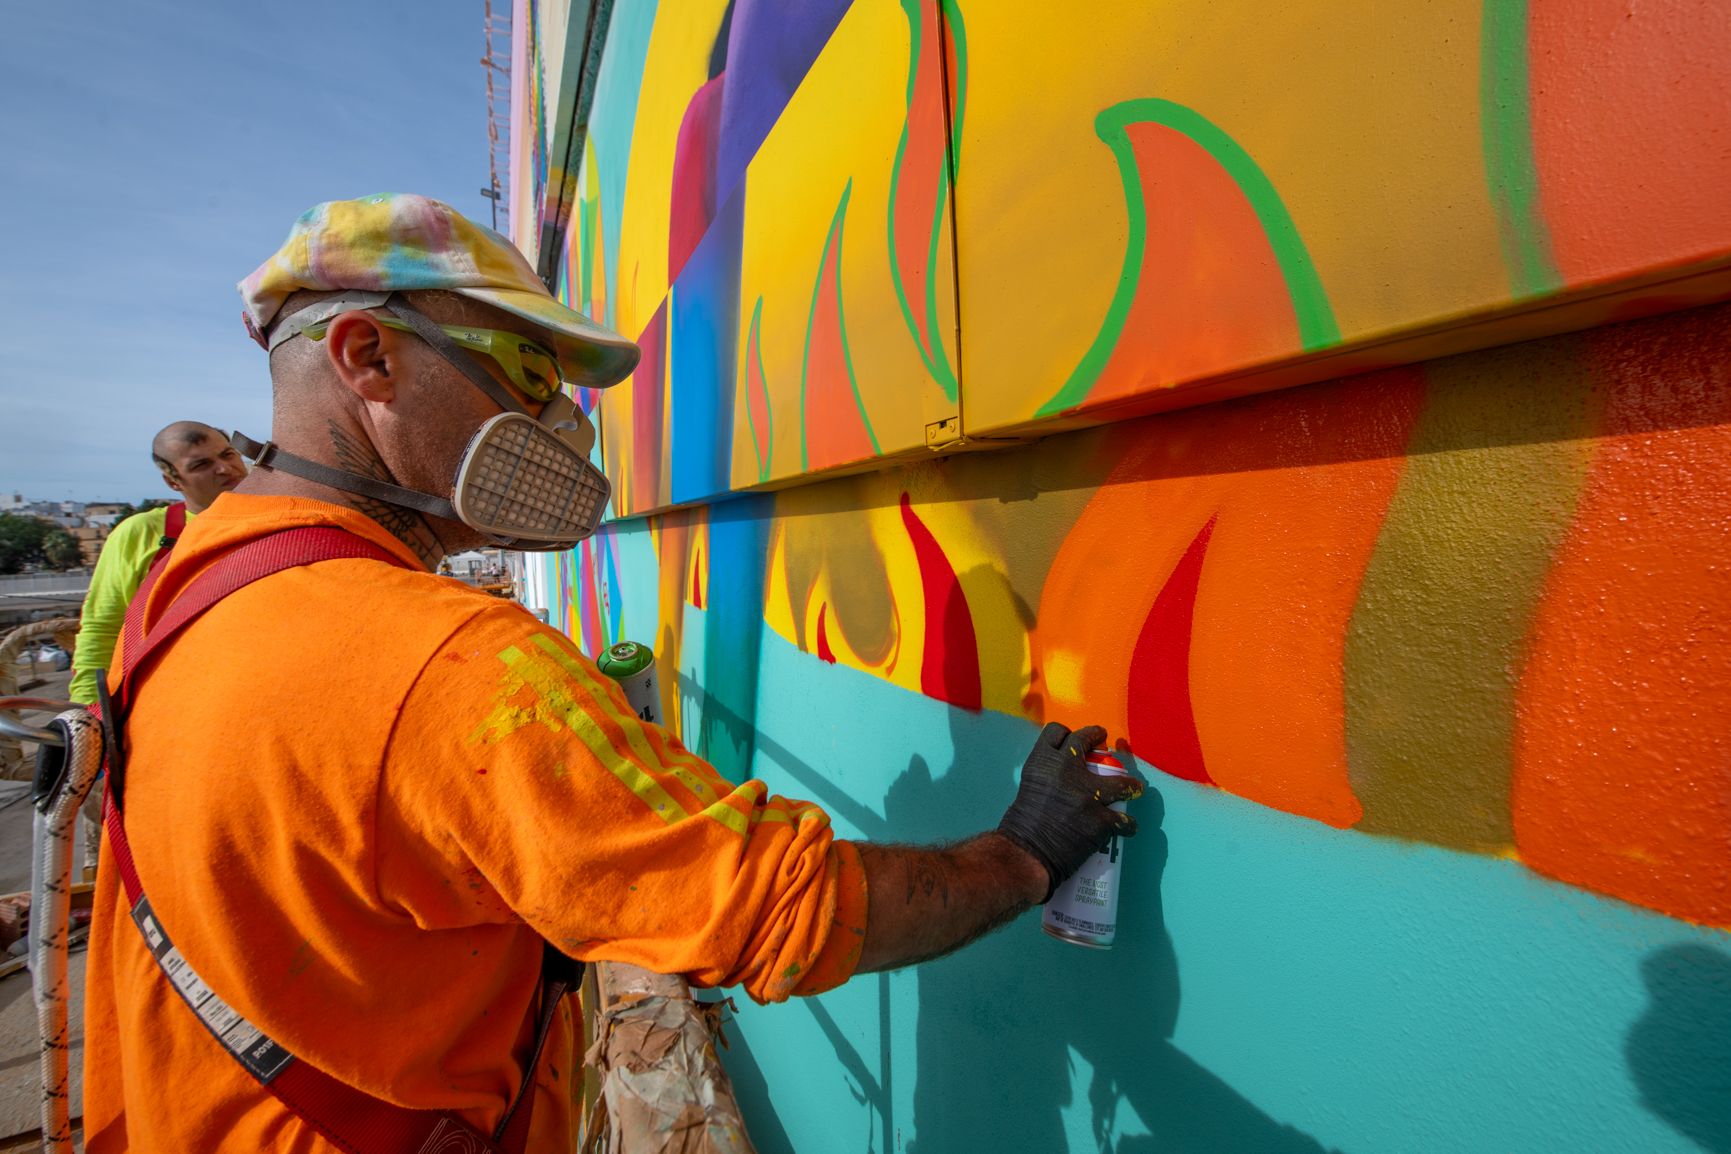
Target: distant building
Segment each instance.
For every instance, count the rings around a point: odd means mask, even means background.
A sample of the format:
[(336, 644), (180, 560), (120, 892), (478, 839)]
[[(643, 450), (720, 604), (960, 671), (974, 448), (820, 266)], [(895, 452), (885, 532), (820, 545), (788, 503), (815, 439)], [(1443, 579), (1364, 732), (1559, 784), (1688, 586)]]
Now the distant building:
[(114, 524), (132, 512), (134, 506), (123, 502), (97, 502), (87, 503), (69, 500), (59, 501), (27, 498), (18, 493), (0, 494), (0, 513), (35, 518), (46, 521), (67, 532), (79, 542), (82, 562), (86, 568), (93, 567)]
[(111, 529), (112, 522), (98, 524), (88, 523), (66, 530), (79, 542), (82, 564), (87, 568), (93, 568), (100, 554), (103, 545)]

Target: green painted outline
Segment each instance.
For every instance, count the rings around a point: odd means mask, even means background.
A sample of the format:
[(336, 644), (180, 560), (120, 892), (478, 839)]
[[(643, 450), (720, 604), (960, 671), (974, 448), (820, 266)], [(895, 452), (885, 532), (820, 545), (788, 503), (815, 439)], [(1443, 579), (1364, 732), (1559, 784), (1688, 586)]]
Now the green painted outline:
[(1096, 118), (1096, 132), (1115, 156), (1124, 188), (1129, 228), (1123, 270), (1100, 330), (1061, 388), (1035, 412), (1037, 417), (1051, 416), (1083, 402), (1116, 346), (1139, 285), (1139, 271), (1146, 239), (1147, 223), (1141, 181), (1127, 131), (1133, 124), (1154, 123), (1181, 133), (1205, 149), (1236, 183), (1257, 215), (1285, 280), (1299, 329), (1301, 350), (1309, 351), (1340, 343), (1340, 331), (1312, 260), (1293, 221), (1274, 186), (1249, 154), (1222, 130), (1194, 110), (1158, 97), (1121, 102), (1102, 111)]
[(579, 226), (578, 230), (580, 275), (579, 294), (581, 311), (586, 315), (590, 314), (592, 303), (592, 292), (594, 248), (594, 216), (596, 208), (585, 195), (578, 198)]
[(841, 232), (851, 194), (851, 177), (845, 186), (826, 238), (814, 285), (802, 360), (800, 406), (801, 472), (809, 472), (809, 450), (807, 433), (806, 406), (808, 388), (810, 344), (815, 326), (815, 316), (823, 278), (823, 269), (833, 246), (835, 253), (834, 287), (837, 299), (837, 322), (846, 371), (854, 398), (875, 456), (882, 456), (882, 451), (865, 408), (854, 370), (846, 329), (841, 280)]
[(1496, 211), (1504, 257), (1509, 269), (1511, 289), (1516, 297), (1540, 295), (1561, 289), (1564, 282), (1555, 262), (1549, 229), (1541, 210), (1538, 191), (1539, 181), (1531, 128), (1528, 26), (1528, 0), (1484, 0), (1482, 11), (1480, 100), (1481, 132), (1489, 194)]
[[(941, 0), (940, 6), (946, 16), (938, 21), (940, 32), (948, 19), (953, 26), (952, 34), (957, 56), (957, 89), (947, 157), (935, 206), (926, 266), (927, 335), (935, 357), (940, 361), (943, 374), (939, 382), (948, 400), (956, 401), (959, 390), (958, 376), (948, 357), (938, 320), (936, 282), (940, 241), (947, 208), (953, 191), (951, 182), (959, 166), (961, 130), (965, 114), (967, 75), (966, 33), (960, 10), (952, 0)], [(946, 83), (944, 71), (940, 69), (939, 84)], [(952, 268), (952, 278), (958, 273)]]
[(968, 87), (968, 55), (965, 23), (958, 3), (954, 0), (940, 0), (940, 5), (948, 20), (955, 28), (952, 36), (956, 51), (956, 88), (951, 139), (952, 156), (958, 167), (961, 148), (961, 134), (965, 115)]
[(763, 383), (766, 414), (766, 434), (761, 447), (752, 410), (749, 371), (745, 376), (745, 407), (754, 449), (758, 459), (758, 478), (760, 482), (768, 480), (773, 449), (773, 405), (762, 363), (760, 321), (764, 298), (760, 295), (756, 300), (748, 334), (748, 349), (755, 348), (759, 380)]
[(895, 225), (900, 181), (910, 135), (911, 111), (922, 47), (919, 7), (929, 0), (899, 0), (910, 25), (910, 54), (905, 100), (906, 112), (892, 168), (887, 215), (887, 234), (892, 282), (905, 324), (914, 341), (922, 363), (950, 401), (957, 400), (959, 386), (941, 339), (937, 334), (936, 303), (932, 290), (942, 220), (948, 193), (948, 170), (943, 174), (935, 206), (925, 270), (928, 332), (923, 334), (909, 304), (899, 270)]
[(882, 456), (882, 449), (866, 409), (851, 357), (851, 348), (847, 334), (842, 282), (843, 235), (841, 231), (841, 221), (851, 190), (851, 179), (844, 191), (841, 207), (838, 211), (836, 230), (835, 289), (837, 301), (837, 321), (846, 371), (859, 413), (873, 451), (873, 456)]

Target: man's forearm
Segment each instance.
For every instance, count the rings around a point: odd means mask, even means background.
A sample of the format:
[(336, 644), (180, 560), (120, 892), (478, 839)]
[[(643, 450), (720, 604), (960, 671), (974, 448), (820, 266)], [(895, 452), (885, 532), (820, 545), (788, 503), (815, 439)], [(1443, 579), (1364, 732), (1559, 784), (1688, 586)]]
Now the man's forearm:
[(941, 956), (997, 928), (1044, 898), (1050, 882), (1045, 868), (1028, 853), (994, 831), (942, 849), (856, 843), (867, 878), (868, 908), (866, 931), (857, 973), (885, 970)]

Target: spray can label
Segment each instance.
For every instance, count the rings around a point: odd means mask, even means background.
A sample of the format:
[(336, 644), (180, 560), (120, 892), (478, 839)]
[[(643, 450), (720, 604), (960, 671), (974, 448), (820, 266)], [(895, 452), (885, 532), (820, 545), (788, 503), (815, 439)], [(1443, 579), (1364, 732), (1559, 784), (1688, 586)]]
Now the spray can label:
[(646, 646), (634, 642), (624, 641), (608, 648), (596, 663), (600, 671), (620, 684), (628, 702), (640, 720), (660, 724), (662, 711), (658, 677), (653, 651)]
[[(1110, 948), (1115, 937), (1119, 891), (1121, 840), (1114, 836), (1105, 848), (1094, 853), (1072, 876), (1059, 886), (1045, 906), (1042, 922), (1043, 931), (1058, 939), (1082, 946), (1101, 949)], [(1128, 772), (1111, 753), (1094, 749), (1087, 757), (1088, 768), (1099, 776), (1129, 776)], [(1123, 813), (1126, 804), (1119, 802), (1110, 808)]]

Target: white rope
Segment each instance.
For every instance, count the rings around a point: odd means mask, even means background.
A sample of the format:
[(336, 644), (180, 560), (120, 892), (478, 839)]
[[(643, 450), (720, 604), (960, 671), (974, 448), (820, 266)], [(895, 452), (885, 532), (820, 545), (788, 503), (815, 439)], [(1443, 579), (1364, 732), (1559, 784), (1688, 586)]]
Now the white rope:
[(73, 840), (80, 809), (101, 768), (103, 745), (100, 726), (88, 711), (79, 706), (58, 715), (54, 722), (64, 726), (68, 737), (63, 774), (49, 795), (37, 801), (34, 815), (29, 953), (40, 1040), (41, 1112), (44, 1154), (73, 1151), (70, 1116), (70, 985), (68, 977)]

